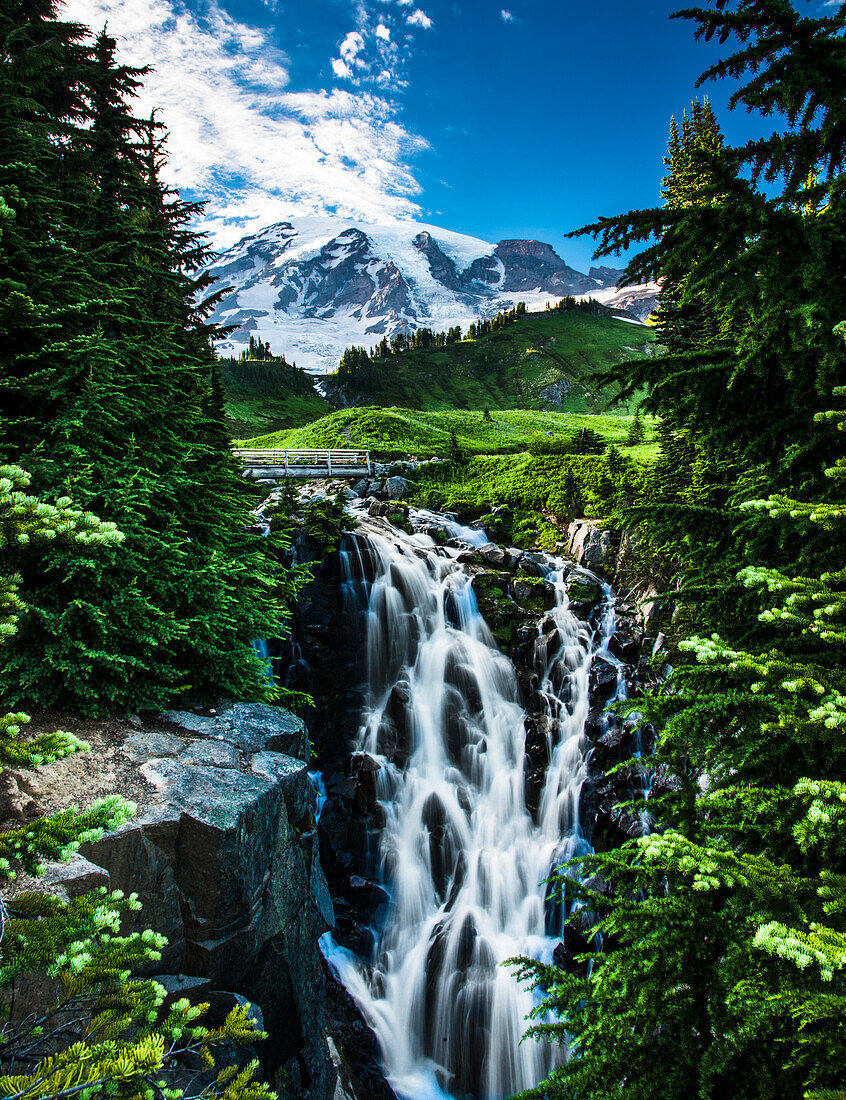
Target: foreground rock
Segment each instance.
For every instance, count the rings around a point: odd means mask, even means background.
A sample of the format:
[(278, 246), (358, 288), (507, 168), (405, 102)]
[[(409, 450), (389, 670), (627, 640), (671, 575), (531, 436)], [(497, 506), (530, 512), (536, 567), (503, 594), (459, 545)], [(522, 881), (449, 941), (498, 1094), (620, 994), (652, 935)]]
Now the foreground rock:
[[(166, 935), (169, 942), (153, 972), (174, 995), (210, 1004), (219, 1016), (240, 999), (251, 1002), (270, 1037), (255, 1047), (266, 1078), (286, 1100), (327, 1100), (334, 1095), (336, 1074), (330, 1059), (324, 1029), (324, 982), (317, 938), (334, 925), (333, 907), (319, 862), (315, 820), (316, 793), (307, 771), (308, 734), (302, 721), (282, 708), (236, 703), (204, 716), (181, 710), (159, 715), (143, 729), (128, 729), (119, 751), (137, 767), (140, 796), (138, 816), (113, 834), (84, 847), (78, 860), (48, 868), (45, 885), (58, 895), (73, 896), (98, 884), (137, 893), (143, 909), (126, 917), (125, 932), (151, 927)], [(186, 1074), (202, 1068), (185, 1066)]]

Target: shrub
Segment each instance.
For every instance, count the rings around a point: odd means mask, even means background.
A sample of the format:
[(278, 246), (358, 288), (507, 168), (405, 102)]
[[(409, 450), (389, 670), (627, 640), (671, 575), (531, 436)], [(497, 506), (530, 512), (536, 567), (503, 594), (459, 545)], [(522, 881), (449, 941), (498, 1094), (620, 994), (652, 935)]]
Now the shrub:
[(545, 434), (535, 434), (530, 437), (527, 446), (528, 452), (534, 456), (560, 455), (573, 453), (575, 449), (573, 439), (565, 436), (557, 436)]

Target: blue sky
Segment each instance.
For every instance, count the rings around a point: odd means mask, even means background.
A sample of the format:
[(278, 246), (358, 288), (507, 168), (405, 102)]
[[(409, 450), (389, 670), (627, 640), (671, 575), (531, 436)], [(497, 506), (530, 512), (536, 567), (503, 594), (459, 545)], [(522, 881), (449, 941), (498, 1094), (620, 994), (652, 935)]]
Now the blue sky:
[[(565, 241), (564, 233), (599, 216), (655, 202), (670, 116), (690, 104), (696, 78), (714, 56), (715, 46), (696, 43), (689, 23), (668, 18), (676, 3), (611, 0), (591, 4), (572, 0), (67, 0), (67, 14), (96, 28), (107, 21), (127, 61), (155, 66), (144, 89), (142, 108), (158, 107), (171, 132), (169, 177), (188, 197), (208, 199), (207, 228), (220, 245), (286, 217), (331, 213), (361, 221), (421, 220), (493, 241), (509, 236), (550, 240), (573, 266), (586, 268), (592, 251), (590, 240)], [(761, 130), (754, 119), (724, 110), (729, 89), (718, 87), (709, 92), (731, 141)]]

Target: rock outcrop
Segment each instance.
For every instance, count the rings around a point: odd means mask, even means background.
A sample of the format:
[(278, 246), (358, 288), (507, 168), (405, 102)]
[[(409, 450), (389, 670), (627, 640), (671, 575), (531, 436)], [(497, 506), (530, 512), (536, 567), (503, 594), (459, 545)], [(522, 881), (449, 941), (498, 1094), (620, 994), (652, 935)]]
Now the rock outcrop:
[(611, 531), (599, 527), (589, 519), (576, 519), (569, 525), (566, 542), (561, 545), (562, 552), (577, 564), (608, 576), (614, 575), (615, 555)]
[(318, 856), (315, 816), (316, 792), (307, 771), (308, 735), (302, 720), (280, 708), (254, 704), (233, 704), (207, 715), (175, 710), (156, 716), (155, 729), (142, 729), (126, 738), (122, 750), (138, 767), (147, 794), (136, 817), (113, 834), (83, 848), (80, 860), (48, 869), (48, 881), (68, 895), (101, 883), (138, 894), (143, 909), (126, 917), (125, 931), (153, 927), (170, 941), (154, 971), (167, 987), (195, 1000), (224, 1006), (239, 996), (259, 1008), (269, 1038), (257, 1047), (266, 1077), (288, 1100), (329, 1100), (336, 1084), (324, 1031), (324, 982), (317, 938), (334, 924), (333, 908)]

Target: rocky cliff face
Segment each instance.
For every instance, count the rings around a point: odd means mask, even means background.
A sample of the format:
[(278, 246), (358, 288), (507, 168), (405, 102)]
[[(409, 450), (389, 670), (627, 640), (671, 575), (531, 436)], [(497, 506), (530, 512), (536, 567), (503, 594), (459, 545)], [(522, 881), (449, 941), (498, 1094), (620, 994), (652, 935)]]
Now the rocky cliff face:
[(605, 269), (604, 275), (593, 277), (587, 276), (568, 266), (548, 244), (532, 240), (503, 240), (496, 246), (495, 255), (502, 262), (504, 271), (500, 289), (517, 293), (530, 293), (538, 291), (557, 297), (586, 294), (614, 285), (621, 273)]
[(224, 253), (210, 269), (218, 289), (231, 287), (214, 314), (214, 321), (238, 327), (222, 349), (237, 354), (253, 335), (308, 370), (334, 370), (344, 349), (352, 345), (373, 346), (380, 338), (426, 326), (439, 331), (492, 315), (523, 300), (536, 309), (562, 295), (612, 294), (621, 272), (608, 268), (594, 268), (588, 276), (570, 267), (544, 242), (507, 239), (495, 245), (431, 226), (409, 223), (387, 226), (354, 226), (324, 217), (277, 224), (243, 240)]
[(167, 711), (122, 738), (115, 751), (136, 766), (138, 786), (131, 793), (140, 804), (138, 815), (117, 832), (83, 848), (80, 860), (48, 869), (47, 885), (71, 895), (101, 884), (137, 893), (143, 909), (126, 917), (126, 931), (153, 927), (170, 941), (154, 974), (173, 994), (212, 1004), (211, 1015), (224, 1017), (237, 997), (251, 1002), (270, 1037), (256, 1048), (265, 1076), (287, 1100), (326, 1100), (334, 1094), (335, 1076), (324, 1032), (324, 984), (317, 938), (334, 925), (333, 907), (318, 857), (315, 815), (316, 792), (306, 769), (310, 747), (304, 723), (284, 709), (256, 704), (233, 704), (206, 715)]

